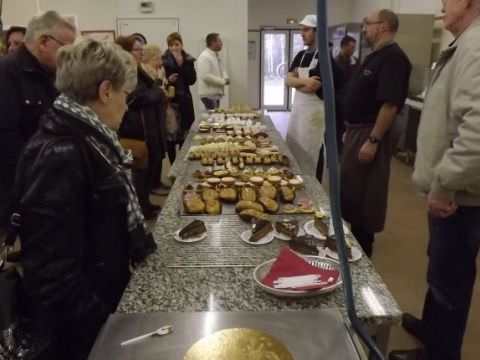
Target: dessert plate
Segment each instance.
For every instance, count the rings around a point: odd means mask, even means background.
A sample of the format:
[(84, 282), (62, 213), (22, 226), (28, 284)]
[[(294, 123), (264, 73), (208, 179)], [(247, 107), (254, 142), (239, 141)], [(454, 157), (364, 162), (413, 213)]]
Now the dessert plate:
[(247, 230), (241, 233), (241, 239), (248, 244), (253, 245), (264, 245), (269, 243), (273, 241), (274, 237), (274, 231), (271, 231), (263, 237), (258, 240), (259, 241), (253, 242), (249, 241), (249, 239), (251, 235), (251, 230)]
[[(314, 225), (314, 220), (310, 220), (304, 224), (304, 229), (306, 233), (315, 237), (322, 240), (327, 239), (324, 235), (320, 233)], [(350, 233), (350, 231), (347, 226), (344, 223), (343, 226), (344, 234), (346, 235)]]
[(174, 233), (174, 238), (177, 242), (186, 243), (192, 243), (200, 241), (206, 238), (207, 236), (207, 232), (202, 232), (204, 233), (197, 235), (199, 236), (192, 237), (185, 239), (181, 238), (179, 234), (181, 230), (181, 228)]
[[(362, 254), (361, 250), (354, 246), (352, 247), (351, 248), (351, 258), (348, 259), (349, 262), (354, 262), (359, 260), (362, 258)], [(324, 251), (326, 257), (339, 261), (338, 253), (334, 251), (327, 247), (323, 249), (318, 251)]]

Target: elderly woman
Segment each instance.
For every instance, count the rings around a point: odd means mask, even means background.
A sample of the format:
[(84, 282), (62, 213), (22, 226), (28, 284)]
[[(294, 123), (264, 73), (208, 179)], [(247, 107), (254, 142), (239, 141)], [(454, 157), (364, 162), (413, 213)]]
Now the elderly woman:
[(165, 97), (163, 91), (155, 85), (155, 81), (142, 69), (141, 64), (144, 52), (142, 43), (133, 36), (120, 36), (115, 41), (126, 51), (131, 52), (137, 63), (137, 86), (130, 95), (129, 100), (129, 109), (126, 113), (119, 131), (120, 137), (141, 140), (146, 140), (149, 153), (149, 159), (147, 169), (134, 169), (133, 176), (135, 187), (143, 213), (147, 219), (155, 218), (158, 214), (160, 207), (155, 205), (150, 202), (149, 197), (150, 193), (153, 189), (155, 181), (155, 177), (158, 173), (158, 167), (161, 160), (162, 152), (160, 137), (159, 119), (161, 118), (160, 109)]
[(130, 276), (129, 266), (143, 260), (147, 254), (155, 249), (153, 239), (145, 224), (130, 178), (129, 169), (132, 161), (131, 154), (122, 149), (115, 134), (127, 109), (126, 98), (135, 87), (137, 72), (134, 59), (117, 45), (87, 39), (72, 45), (67, 45), (60, 50), (57, 59), (56, 85), (61, 94), (55, 101), (52, 108), (42, 118), (39, 129), (26, 146), (19, 163), (16, 180), (17, 210), (21, 218), (19, 232), (22, 249), (22, 264), (24, 272), (24, 298), (27, 315), (52, 341), (51, 353), (46, 359), (86, 359), (92, 344), (102, 324), (110, 313), (115, 310)]

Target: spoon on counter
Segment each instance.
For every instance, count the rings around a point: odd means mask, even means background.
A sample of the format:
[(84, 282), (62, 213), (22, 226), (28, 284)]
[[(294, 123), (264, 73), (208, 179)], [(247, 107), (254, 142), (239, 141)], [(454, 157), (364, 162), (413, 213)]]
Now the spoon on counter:
[(172, 325), (168, 325), (159, 328), (156, 330), (139, 336), (125, 341), (121, 343), (121, 346), (125, 346), (142, 340), (150, 337), (157, 336), (163, 336), (169, 334), (173, 332), (173, 327)]

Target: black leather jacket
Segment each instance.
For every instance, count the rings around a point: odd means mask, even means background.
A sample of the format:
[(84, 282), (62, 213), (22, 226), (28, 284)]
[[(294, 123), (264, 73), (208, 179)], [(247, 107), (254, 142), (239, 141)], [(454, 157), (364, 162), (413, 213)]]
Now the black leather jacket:
[(16, 53), (0, 58), (0, 181), (0, 227), (8, 227), (11, 209), (11, 198), (18, 159), (25, 144), (36, 131), (40, 117), (51, 105), (57, 95), (54, 85), (54, 75), (45, 71), (35, 57), (22, 45)]
[(126, 207), (128, 200), (128, 195), (123, 185), (102, 157), (92, 150), (84, 138), (96, 132), (77, 120), (55, 110), (50, 110), (42, 118), (39, 130), (28, 143), (19, 162), (16, 179), (16, 187), (20, 201), (21, 225), (19, 233), (22, 247), (22, 262), (24, 273), (24, 296), (29, 315), (38, 323), (47, 326), (59, 340), (65, 334), (73, 334), (80, 343), (91, 344), (103, 321), (115, 309), (129, 279), (129, 238)]

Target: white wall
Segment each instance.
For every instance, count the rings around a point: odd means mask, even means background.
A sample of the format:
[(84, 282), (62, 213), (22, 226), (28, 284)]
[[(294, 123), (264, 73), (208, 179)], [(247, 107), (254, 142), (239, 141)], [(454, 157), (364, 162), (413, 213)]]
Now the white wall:
[[(249, 29), (258, 29), (262, 26), (286, 26), (286, 18), (295, 18), (300, 21), (306, 14), (314, 14), (316, 11), (316, 0), (249, 0), (249, 17), (248, 19)], [(329, 23), (334, 24), (351, 21), (352, 13), (352, 8), (351, 4), (352, 0), (331, 0), (328, 2), (329, 18)]]
[[(356, 22), (360, 21), (372, 11), (376, 9), (387, 8), (399, 13), (410, 14), (428, 14), (441, 15), (441, 8), (442, 6), (441, 1), (437, 0), (352, 0), (352, 20)], [(439, 32), (439, 37), (438, 41), (440, 42), (439, 48), (445, 49), (453, 39), (452, 35), (444, 29)], [(436, 21), (436, 27), (444, 27), (441, 21)], [(437, 55), (438, 51), (434, 53)]]
[[(141, 14), (138, 10), (139, 1), (133, 0), (3, 0), (3, 22), (10, 25), (25, 24), (36, 12), (36, 3), (39, 2), (42, 10), (54, 9), (65, 15), (77, 15), (80, 30), (98, 30), (115, 29), (116, 17), (179, 17), (180, 32), (183, 36), (185, 49), (197, 57), (204, 46), (205, 36), (212, 31), (220, 33), (225, 45), (225, 56), (232, 83), (229, 92), (230, 104), (244, 104), (248, 102), (247, 79), (247, 46), (248, 0), (178, 0), (172, 1), (154, 0), (155, 12), (147, 15)], [(197, 90), (195, 86), (192, 90), (193, 98), (197, 98)], [(163, 49), (167, 44), (159, 44)], [(200, 108), (197, 100), (195, 108)]]

